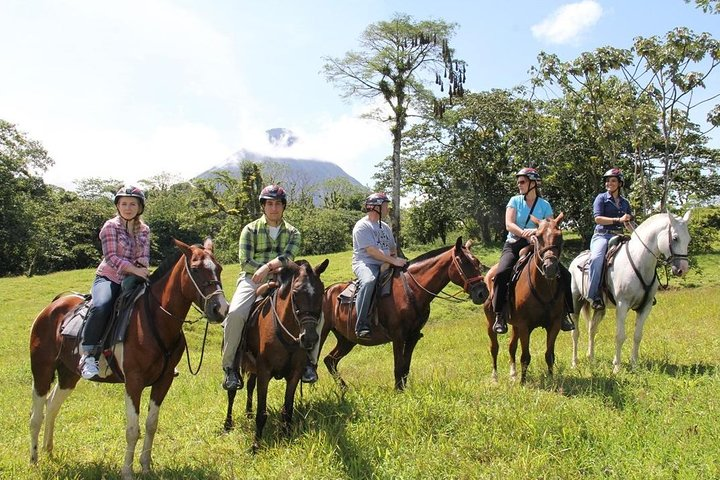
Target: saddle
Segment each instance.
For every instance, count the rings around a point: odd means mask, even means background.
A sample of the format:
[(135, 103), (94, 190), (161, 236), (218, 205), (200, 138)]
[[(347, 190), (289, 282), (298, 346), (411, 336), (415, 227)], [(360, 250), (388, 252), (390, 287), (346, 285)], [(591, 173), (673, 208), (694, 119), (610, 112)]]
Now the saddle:
[[(630, 240), (629, 236), (621, 234), (613, 236), (608, 242), (607, 250), (604, 259), (601, 272), (600, 281), (600, 286), (603, 293), (605, 293), (612, 303), (615, 304), (615, 300), (611, 292), (607, 289), (606, 278), (608, 268), (613, 265), (614, 260), (622, 246)], [(588, 254), (586, 261), (577, 267), (584, 272), (589, 272), (590, 256)], [(589, 253), (589, 250), (584, 251)]]
[[(121, 370), (114, 360), (113, 346), (125, 341), (133, 308), (135, 302), (146, 290), (146, 282), (136, 276), (129, 276), (123, 281), (121, 292), (115, 302), (112, 314), (101, 337), (102, 352), (113, 372), (122, 378)], [(60, 332), (63, 337), (74, 340), (73, 353), (80, 354), (80, 346), (88, 312), (92, 304), (92, 297), (89, 293), (83, 296), (83, 301), (72, 310), (66, 314), (61, 323)]]
[[(394, 270), (388, 263), (381, 266), (380, 276), (371, 295), (369, 313), (372, 324), (378, 325), (377, 307), (377, 299), (389, 296), (392, 292), (392, 284), (391, 280), (393, 275)], [(347, 305), (352, 309), (352, 305), (356, 303), (356, 299), (359, 287), (359, 280), (355, 279), (349, 283), (345, 289), (338, 295), (338, 301), (340, 304)]]

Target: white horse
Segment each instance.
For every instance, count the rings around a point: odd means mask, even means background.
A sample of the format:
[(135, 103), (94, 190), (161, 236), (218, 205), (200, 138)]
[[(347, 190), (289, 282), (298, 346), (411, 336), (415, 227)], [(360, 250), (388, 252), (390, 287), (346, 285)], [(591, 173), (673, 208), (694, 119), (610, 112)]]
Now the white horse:
[[(618, 374), (621, 364), (621, 349), (626, 337), (625, 328), (625, 320), (630, 309), (636, 310), (636, 318), (633, 349), (630, 360), (632, 367), (636, 365), (645, 322), (652, 308), (659, 283), (656, 273), (656, 266), (659, 261), (670, 265), (673, 275), (682, 276), (689, 270), (687, 251), (690, 238), (688, 226), (690, 210), (681, 218), (669, 213), (655, 214), (647, 219), (634, 230), (630, 240), (619, 249), (606, 273), (605, 282), (609, 295), (604, 295), (605, 304), (614, 303), (616, 308), (616, 325), (614, 366), (613, 372)], [(572, 290), (574, 309), (573, 319), (577, 327), (572, 333), (573, 345), (572, 366), (576, 368), (579, 331), (579, 313), (582, 308), (588, 321), (588, 347), (587, 356), (591, 361), (594, 356), (594, 340), (599, 324), (605, 316), (605, 309), (591, 311), (590, 303), (586, 298), (588, 283), (588, 273), (585, 267), (590, 251), (584, 251), (571, 262)]]

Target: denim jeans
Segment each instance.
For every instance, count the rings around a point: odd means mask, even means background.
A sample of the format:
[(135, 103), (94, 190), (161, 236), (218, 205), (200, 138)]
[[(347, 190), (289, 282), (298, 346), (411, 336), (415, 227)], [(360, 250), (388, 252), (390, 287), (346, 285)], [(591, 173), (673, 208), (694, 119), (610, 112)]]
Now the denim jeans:
[(369, 264), (362, 264), (358, 263), (352, 267), (355, 274), (359, 280), (360, 284), (356, 299), (357, 323), (355, 329), (356, 333), (364, 329), (370, 329), (370, 323), (368, 315), (373, 293), (380, 273), (381, 265)]
[(92, 299), (92, 303), (87, 316), (83, 334), (82, 348), (81, 349), (83, 353), (93, 353), (103, 346), (100, 343), (101, 337), (112, 314), (115, 301), (120, 293), (121, 289), (121, 285), (113, 282), (105, 277), (101, 276), (96, 276), (91, 289)]
[(590, 248), (589, 281), (587, 299), (592, 300), (600, 299), (601, 295), (599, 291), (601, 275), (608, 242), (615, 234), (610, 233), (596, 233), (591, 237)]

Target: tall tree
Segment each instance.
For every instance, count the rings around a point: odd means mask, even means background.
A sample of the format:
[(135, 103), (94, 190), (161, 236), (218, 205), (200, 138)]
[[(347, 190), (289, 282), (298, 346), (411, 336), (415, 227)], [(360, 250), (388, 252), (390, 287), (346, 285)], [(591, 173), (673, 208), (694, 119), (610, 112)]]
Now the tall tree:
[(54, 163), (40, 143), (31, 139), (23, 132), (19, 131), (15, 125), (0, 119), (0, 275), (16, 275), (22, 273), (24, 263), (28, 254), (27, 240), (30, 234), (33, 221), (33, 206), (38, 199), (47, 196), (47, 189), (40, 175)]
[(391, 21), (382, 21), (368, 26), (360, 37), (361, 51), (349, 51), (343, 58), (324, 57), (324, 72), (328, 81), (341, 88), (345, 98), (356, 97), (370, 101), (380, 99), (390, 111), (377, 109), (370, 117), (389, 123), (392, 137), (393, 196), (392, 225), (399, 247), (402, 242), (400, 227), (400, 192), (402, 179), (401, 160), (402, 142), (415, 101), (426, 98), (431, 95), (423, 83), (433, 81), (452, 98), (464, 94), (465, 62), (453, 58), (453, 51), (449, 46), (449, 41), (454, 34), (457, 24), (440, 21), (417, 21), (405, 14), (396, 14)]
[(720, 14), (720, 0), (685, 0), (685, 3), (695, 3), (697, 8), (702, 9), (706, 13), (716, 14)]

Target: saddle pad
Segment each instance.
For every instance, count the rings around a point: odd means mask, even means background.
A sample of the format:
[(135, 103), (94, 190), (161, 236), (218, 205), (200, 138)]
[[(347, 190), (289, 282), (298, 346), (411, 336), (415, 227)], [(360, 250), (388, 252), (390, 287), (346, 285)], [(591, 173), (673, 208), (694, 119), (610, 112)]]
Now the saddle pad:
[(358, 279), (349, 283), (347, 287), (338, 295), (338, 299), (341, 304), (348, 304), (353, 303), (356, 294), (358, 283)]

